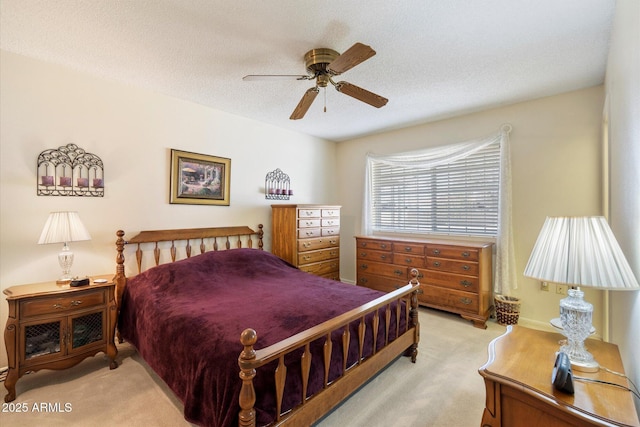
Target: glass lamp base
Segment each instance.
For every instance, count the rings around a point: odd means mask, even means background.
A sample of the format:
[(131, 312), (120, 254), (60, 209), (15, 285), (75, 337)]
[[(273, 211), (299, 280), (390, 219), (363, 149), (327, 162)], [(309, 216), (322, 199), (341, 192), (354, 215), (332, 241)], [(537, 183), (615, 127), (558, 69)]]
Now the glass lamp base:
[(560, 350), (568, 355), (572, 365), (572, 369), (583, 372), (598, 372), (599, 366), (590, 353), (586, 349), (584, 343), (590, 334), (592, 327), (592, 320), (593, 306), (583, 299), (584, 293), (578, 289), (569, 289), (568, 296), (560, 301), (560, 315), (562, 330), (563, 334), (567, 337), (567, 344), (562, 346)]
[(594, 360), (590, 361), (591, 362), (575, 361), (570, 359), (571, 363), (572, 370), (580, 372), (591, 373), (598, 372), (600, 368), (598, 363)]

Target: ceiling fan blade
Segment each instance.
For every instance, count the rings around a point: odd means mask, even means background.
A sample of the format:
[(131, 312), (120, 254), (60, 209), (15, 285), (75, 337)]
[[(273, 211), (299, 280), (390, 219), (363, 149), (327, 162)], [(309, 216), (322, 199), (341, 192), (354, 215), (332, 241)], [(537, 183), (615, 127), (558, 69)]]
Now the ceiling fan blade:
[(295, 120), (302, 119), (318, 94), (319, 90), (316, 86), (307, 90), (298, 104), (290, 117), (291, 120)]
[(338, 75), (345, 72), (375, 55), (376, 53), (371, 47), (358, 42), (351, 47), (330, 63), (327, 67), (328, 72), (333, 75)]
[(314, 78), (314, 76), (304, 75), (247, 75), (243, 77), (243, 81), (254, 81), (275, 80), (309, 80)]
[(375, 107), (379, 108), (387, 104), (388, 99), (364, 89), (357, 86), (344, 81), (336, 83), (335, 87), (338, 91)]

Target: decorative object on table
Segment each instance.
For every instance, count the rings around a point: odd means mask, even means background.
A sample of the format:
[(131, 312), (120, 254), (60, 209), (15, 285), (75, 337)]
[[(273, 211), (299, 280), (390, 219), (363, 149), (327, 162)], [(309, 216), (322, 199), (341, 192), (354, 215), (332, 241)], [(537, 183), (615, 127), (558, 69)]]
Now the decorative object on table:
[(58, 259), (62, 272), (62, 276), (58, 279), (58, 283), (67, 283), (72, 280), (71, 269), (73, 264), (74, 256), (68, 245), (69, 242), (90, 240), (91, 236), (81, 221), (77, 212), (51, 212), (46, 222), (39, 239), (38, 244), (64, 243), (61, 251), (58, 255)]
[(170, 204), (230, 205), (230, 175), (231, 159), (187, 152), (171, 149)]
[(273, 200), (289, 200), (293, 193), (293, 191), (290, 186), (290, 177), (279, 169), (277, 169), (268, 173), (265, 178), (265, 198)]
[(560, 316), (563, 332), (569, 342), (559, 349), (569, 355), (574, 371), (593, 372), (599, 370), (599, 365), (585, 347), (584, 340), (591, 334), (593, 306), (584, 300), (584, 292), (580, 290), (580, 286), (614, 290), (636, 290), (640, 287), (624, 255), (604, 217), (548, 217), (543, 225), (524, 272), (525, 276), (544, 281), (570, 285), (568, 296), (560, 301)]
[(519, 298), (511, 296), (496, 294), (494, 300), (496, 311), (497, 322), (501, 325), (514, 325), (518, 323), (521, 303)]
[(102, 160), (94, 154), (88, 152), (74, 144), (68, 144), (55, 149), (49, 149), (40, 153), (37, 162), (37, 196), (79, 196), (104, 197), (104, 169)]

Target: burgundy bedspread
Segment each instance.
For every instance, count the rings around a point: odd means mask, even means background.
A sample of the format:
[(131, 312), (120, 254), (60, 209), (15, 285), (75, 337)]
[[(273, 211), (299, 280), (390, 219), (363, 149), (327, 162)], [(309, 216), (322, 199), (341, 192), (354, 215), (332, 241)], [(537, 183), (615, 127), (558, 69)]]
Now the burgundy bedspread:
[[(237, 426), (238, 400), (241, 385), (237, 360), (242, 348), (238, 338), (245, 328), (254, 328), (259, 336), (255, 349), (264, 348), (381, 296), (381, 292), (333, 281), (302, 272), (271, 254), (257, 249), (234, 249), (224, 251), (210, 252), (184, 260), (155, 267), (129, 279), (123, 297), (118, 327), (124, 339), (133, 344), (147, 363), (167, 384), (184, 404), (185, 419), (201, 426)], [(273, 394), (264, 392), (261, 388), (273, 388), (272, 374), (259, 370), (255, 382), (258, 398), (255, 406), (259, 425), (267, 424), (273, 420), (275, 410)], [(285, 389), (296, 390), (296, 370), (295, 366), (289, 368)], [(310, 379), (310, 393), (322, 386), (320, 368)], [(291, 408), (300, 402), (300, 394), (286, 394), (284, 408)], [(352, 338), (348, 363), (353, 363), (357, 358), (357, 339)], [(341, 359), (340, 346), (335, 344), (334, 356)], [(332, 369), (331, 376), (336, 377), (340, 374)], [(354, 325), (352, 337), (358, 336)]]

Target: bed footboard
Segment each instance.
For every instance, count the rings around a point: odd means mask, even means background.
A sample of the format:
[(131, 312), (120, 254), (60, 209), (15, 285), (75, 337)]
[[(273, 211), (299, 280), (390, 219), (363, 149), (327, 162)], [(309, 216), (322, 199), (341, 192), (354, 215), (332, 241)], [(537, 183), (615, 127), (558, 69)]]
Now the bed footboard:
[[(413, 269), (410, 283), (397, 290), (317, 326), (302, 332), (274, 345), (258, 350), (253, 349), (259, 337), (254, 329), (247, 329), (242, 332), (240, 340), (244, 348), (238, 359), (242, 386), (239, 398), (240, 412), (238, 417), (239, 427), (255, 427), (256, 423), (256, 393), (253, 381), (259, 368), (276, 360), (279, 367), (274, 371), (276, 394), (276, 425), (309, 425), (318, 420), (401, 354), (411, 357), (412, 363), (416, 361), (419, 338), (418, 304), (417, 295), (419, 286), (417, 270)], [(302, 369), (302, 403), (290, 411), (281, 411), (287, 368), (284, 357), (297, 349), (301, 354), (299, 362)], [(310, 344), (317, 340), (324, 340), (322, 362), (324, 366), (324, 382), (322, 390), (308, 397), (307, 388), (311, 366)], [(328, 380), (333, 343), (331, 337), (336, 331), (342, 335), (343, 364), (340, 377), (332, 381)], [(360, 355), (355, 365), (347, 366), (346, 352), (352, 338), (348, 327), (354, 322), (359, 322), (356, 337)], [(364, 337), (367, 327), (377, 332), (382, 324), (384, 343), (376, 343), (378, 333), (373, 333), (372, 354), (367, 357), (363, 356)], [(395, 329), (395, 339), (390, 340), (390, 330)], [(400, 320), (402, 310), (405, 317), (402, 328)], [(408, 309), (401, 310), (402, 301)]]

